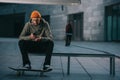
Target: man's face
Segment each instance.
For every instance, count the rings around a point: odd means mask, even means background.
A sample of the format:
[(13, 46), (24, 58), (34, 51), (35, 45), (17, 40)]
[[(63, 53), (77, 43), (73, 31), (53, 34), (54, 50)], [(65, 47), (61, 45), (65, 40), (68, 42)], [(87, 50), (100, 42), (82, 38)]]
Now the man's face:
[(39, 25), (40, 21), (40, 18), (32, 18), (32, 21), (31, 21), (33, 25), (36, 25), (34, 26)]

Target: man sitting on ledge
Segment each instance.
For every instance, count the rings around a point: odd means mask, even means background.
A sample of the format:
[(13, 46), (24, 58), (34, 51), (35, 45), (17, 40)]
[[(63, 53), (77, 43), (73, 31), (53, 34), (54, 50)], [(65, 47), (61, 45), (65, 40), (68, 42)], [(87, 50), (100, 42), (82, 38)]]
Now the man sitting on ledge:
[(21, 52), (23, 64), (23, 68), (31, 69), (31, 63), (29, 59), (28, 52), (44, 52), (46, 54), (45, 59), (43, 66), (43, 70), (48, 70), (52, 69), (50, 65), (51, 63), (51, 58), (53, 50), (54, 45), (53, 40), (52, 34), (50, 28), (50, 27), (47, 21), (46, 21), (42, 18), (40, 13), (36, 10), (35, 10), (31, 13), (30, 20), (30, 21), (26, 23), (19, 37), (20, 41), (19, 39), (19, 47)]

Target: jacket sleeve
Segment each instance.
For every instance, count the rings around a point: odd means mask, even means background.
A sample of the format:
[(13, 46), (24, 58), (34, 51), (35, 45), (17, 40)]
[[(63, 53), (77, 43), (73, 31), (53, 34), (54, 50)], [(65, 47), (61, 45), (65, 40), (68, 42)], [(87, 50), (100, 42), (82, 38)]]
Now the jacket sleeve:
[(53, 40), (53, 38), (51, 30), (49, 25), (47, 21), (45, 25), (44, 32), (45, 35), (46, 36), (42, 37), (42, 39), (46, 39)]
[(65, 30), (67, 34), (68, 31), (68, 26), (67, 24)]
[(30, 40), (29, 34), (30, 36), (29, 27), (29, 23), (26, 23), (19, 37), (20, 40)]

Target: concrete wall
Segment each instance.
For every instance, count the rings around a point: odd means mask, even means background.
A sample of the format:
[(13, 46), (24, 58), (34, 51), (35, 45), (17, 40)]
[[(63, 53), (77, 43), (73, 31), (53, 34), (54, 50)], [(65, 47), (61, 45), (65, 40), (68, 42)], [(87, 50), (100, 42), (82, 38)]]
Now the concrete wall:
[(40, 11), (42, 15), (50, 15), (50, 24), (52, 32), (54, 36), (54, 39), (57, 40), (64, 40), (65, 38), (65, 26), (67, 22), (67, 16), (68, 14), (72, 14), (82, 12), (84, 13), (83, 26), (84, 26), (83, 33), (84, 31), (83, 36), (84, 40), (91, 41), (104, 41), (104, 12), (105, 14), (104, 9), (106, 5), (108, 5), (119, 2), (120, 0), (82, 0), (80, 5), (64, 5), (66, 6), (58, 5), (29, 5), (21, 4), (23, 5), (18, 4), (20, 5), (17, 4), (5, 6), (1, 6), (0, 8), (1, 12), (0, 10), (0, 15), (5, 14), (9, 14), (20, 13), (25, 12), (26, 14), (25, 21), (26, 23), (29, 19), (30, 14), (32, 10), (36, 9)]
[(83, 36), (84, 40), (91, 41), (104, 41), (104, 35), (105, 37), (104, 28), (104, 22), (105, 6), (106, 6), (120, 2), (120, 0), (82, 0), (81, 3), (81, 5), (77, 6), (68, 6), (67, 8), (68, 14), (76, 13), (80, 12), (84, 12), (84, 17), (83, 21), (84, 19), (83, 23), (84, 21), (83, 25), (84, 23), (84, 27), (83, 31), (84, 29), (83, 33), (84, 31)]

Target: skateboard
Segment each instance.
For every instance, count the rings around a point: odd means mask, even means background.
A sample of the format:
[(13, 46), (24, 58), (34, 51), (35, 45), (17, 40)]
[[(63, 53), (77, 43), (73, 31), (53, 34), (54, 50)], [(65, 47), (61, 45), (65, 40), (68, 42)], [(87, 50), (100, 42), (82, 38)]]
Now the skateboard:
[(24, 72), (29, 71), (40, 72), (41, 77), (42, 76), (44, 72), (48, 72), (52, 71), (52, 69), (48, 70), (36, 69), (24, 69), (20, 68), (8, 67), (8, 68), (13, 70), (16, 71), (16, 75), (19, 76), (24, 75)]

